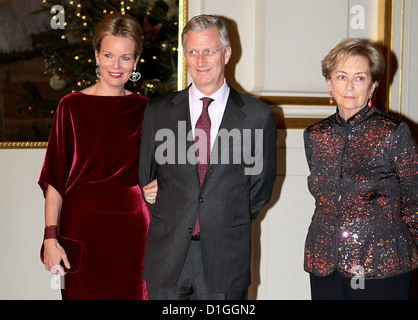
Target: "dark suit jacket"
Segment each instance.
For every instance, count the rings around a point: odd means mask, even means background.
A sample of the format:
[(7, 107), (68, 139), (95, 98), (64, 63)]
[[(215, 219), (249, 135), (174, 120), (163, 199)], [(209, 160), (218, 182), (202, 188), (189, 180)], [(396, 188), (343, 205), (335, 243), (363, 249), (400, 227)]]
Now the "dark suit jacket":
[[(219, 129), (231, 133), (231, 139), (222, 139), (220, 146), (215, 143), (211, 154), (211, 161), (202, 188), (199, 184), (197, 165), (190, 160), (194, 157), (193, 138), (187, 139), (185, 133), (191, 131), (188, 88), (149, 102), (143, 122), (139, 166), (139, 177), (141, 188), (154, 179), (158, 179), (158, 191), (155, 204), (148, 206), (152, 215), (146, 245), (143, 279), (155, 287), (168, 288), (174, 285), (181, 271), (191, 240), (191, 235), (197, 214), (199, 216), (203, 264), (210, 292), (214, 293), (239, 291), (247, 289), (251, 281), (250, 271), (251, 249), (251, 223), (270, 199), (276, 176), (276, 140), (277, 132), (271, 107), (255, 99), (240, 93), (231, 88), (223, 118)], [(251, 176), (243, 169), (251, 167), (249, 156), (257, 158), (256, 151), (263, 170), (256, 169)], [(242, 159), (233, 163), (232, 157), (235, 151)], [(222, 152), (229, 157), (229, 161), (221, 160)], [(257, 135), (254, 129), (262, 129), (262, 135)], [(247, 146), (251, 136), (251, 149)], [(221, 140), (218, 133), (217, 141)]]

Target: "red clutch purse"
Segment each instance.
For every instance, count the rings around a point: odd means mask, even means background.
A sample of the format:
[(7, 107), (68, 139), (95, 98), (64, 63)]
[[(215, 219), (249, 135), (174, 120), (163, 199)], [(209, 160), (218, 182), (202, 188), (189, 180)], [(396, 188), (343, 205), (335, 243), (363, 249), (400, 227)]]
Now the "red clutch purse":
[[(86, 248), (84, 243), (80, 241), (65, 237), (61, 236), (57, 236), (58, 243), (63, 247), (66, 253), (68, 259), (72, 268), (68, 269), (64, 266), (63, 261), (61, 261), (61, 265), (64, 269), (66, 273), (76, 273), (80, 272), (84, 265), (86, 252)], [(43, 264), (44, 262), (43, 257), (44, 249), (43, 243), (40, 252), (40, 257)]]

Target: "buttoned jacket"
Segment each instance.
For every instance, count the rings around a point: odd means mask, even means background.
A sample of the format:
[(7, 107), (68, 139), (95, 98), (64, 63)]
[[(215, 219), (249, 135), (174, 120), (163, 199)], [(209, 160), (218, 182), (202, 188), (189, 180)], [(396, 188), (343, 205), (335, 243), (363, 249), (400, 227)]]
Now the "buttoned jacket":
[(416, 145), (406, 124), (375, 108), (367, 106), (345, 122), (337, 113), (308, 127), (304, 133), (305, 150), (310, 172), (308, 179), (309, 191), (315, 199), (315, 210), (306, 240), (305, 249), (305, 270), (319, 276), (327, 276), (336, 270), (349, 277), (358, 273), (367, 278), (384, 278), (407, 272), (417, 267), (418, 261), (416, 246), (418, 235), (418, 162)]

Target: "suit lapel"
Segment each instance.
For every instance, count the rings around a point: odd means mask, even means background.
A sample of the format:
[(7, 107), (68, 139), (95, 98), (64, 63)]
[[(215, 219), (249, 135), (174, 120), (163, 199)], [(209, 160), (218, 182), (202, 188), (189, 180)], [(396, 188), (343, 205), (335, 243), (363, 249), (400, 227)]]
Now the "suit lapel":
[(229, 131), (237, 127), (237, 124), (241, 122), (246, 115), (241, 109), (244, 103), (241, 97), (237, 91), (230, 87), (230, 93), (228, 98), (227, 103), (221, 123), (219, 129), (225, 129)]
[[(190, 170), (196, 175), (196, 183), (200, 188), (199, 181), (199, 177), (197, 165), (197, 160), (195, 156), (194, 149), (194, 141), (192, 137), (187, 138), (187, 135), (192, 132), (191, 129), (191, 123), (189, 101), (189, 87), (179, 92), (174, 97), (171, 101), (173, 106), (170, 109), (170, 115), (172, 119), (175, 123), (175, 127), (176, 133), (177, 139), (175, 148), (177, 158), (181, 152), (182, 160), (186, 160), (186, 164), (190, 166)], [(183, 128), (178, 129), (180, 122), (186, 123), (185, 133)], [(193, 158), (191, 159), (193, 162), (189, 161), (189, 157)], [(180, 137), (177, 133), (184, 135)], [(175, 161), (179, 161), (178, 157)]]
[[(228, 132), (235, 128), (239, 128), (242, 121), (247, 115), (242, 111), (242, 106), (245, 104), (242, 99), (239, 93), (230, 86), (230, 91), (223, 117), (220, 125), (219, 130), (224, 129)], [(218, 164), (220, 160), (219, 157), (219, 131), (214, 142), (214, 146), (211, 154), (218, 155)], [(214, 170), (217, 164), (210, 163), (208, 170)], [(229, 146), (232, 148), (232, 145)]]
[(187, 121), (188, 123), (189, 128), (190, 126), (190, 118), (189, 105), (188, 92), (188, 88), (185, 89), (177, 93), (171, 101), (172, 103), (172, 108), (170, 108), (170, 114), (173, 119), (177, 124), (178, 126), (178, 121)]
[[(239, 128), (239, 123), (247, 116), (241, 109), (244, 103), (239, 93), (230, 86), (230, 91), (226, 106), (219, 129), (219, 130), (223, 129), (228, 131), (228, 132), (235, 128)], [(189, 105), (189, 87), (181, 91), (171, 100), (172, 104), (172, 108), (170, 108), (170, 114), (176, 125), (176, 130), (178, 130), (180, 120), (181, 121), (186, 121), (186, 133), (191, 132), (191, 123)], [(194, 148), (194, 141), (190, 138), (186, 143), (186, 152), (192, 148)], [(192, 170), (196, 173), (196, 182), (199, 183), (197, 164), (189, 164), (192, 166)], [(218, 135), (216, 136), (213, 153), (217, 155), (217, 151), (215, 148), (218, 148), (217, 139), (218, 141)], [(208, 170), (213, 169), (216, 164), (209, 164)], [(204, 187), (207, 177), (209, 180), (210, 175), (205, 178)], [(196, 163), (196, 158), (194, 158), (194, 163)], [(188, 159), (186, 163), (190, 163)], [(192, 154), (190, 151), (189, 156)], [(176, 149), (178, 152), (177, 146)]]
[[(189, 97), (188, 92), (190, 85), (189, 87), (179, 92), (171, 101), (173, 105), (170, 109), (170, 114), (172, 118), (176, 124), (176, 131), (179, 127), (179, 124), (181, 121), (186, 122), (186, 134), (192, 131), (191, 130), (190, 107), (189, 109)], [(193, 145), (194, 141), (187, 141), (186, 146), (187, 150)]]

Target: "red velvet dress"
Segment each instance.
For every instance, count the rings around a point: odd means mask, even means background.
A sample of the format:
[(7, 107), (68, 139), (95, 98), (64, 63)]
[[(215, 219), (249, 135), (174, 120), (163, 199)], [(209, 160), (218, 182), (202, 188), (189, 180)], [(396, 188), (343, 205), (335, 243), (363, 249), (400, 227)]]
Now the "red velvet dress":
[(149, 222), (149, 214), (138, 184), (138, 160), (140, 143), (141, 127), (147, 99), (136, 93), (126, 96), (97, 96), (74, 92), (65, 96), (60, 102), (53, 123), (39, 183), (44, 193), (48, 185), (52, 186), (62, 195), (63, 203), (60, 215), (59, 231), (60, 235), (84, 242), (86, 246), (86, 256), (84, 266), (80, 272), (66, 275), (62, 295), (62, 299), (147, 299), (146, 287), (141, 275), (143, 264), (144, 250)]

